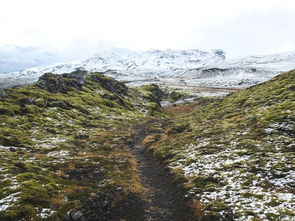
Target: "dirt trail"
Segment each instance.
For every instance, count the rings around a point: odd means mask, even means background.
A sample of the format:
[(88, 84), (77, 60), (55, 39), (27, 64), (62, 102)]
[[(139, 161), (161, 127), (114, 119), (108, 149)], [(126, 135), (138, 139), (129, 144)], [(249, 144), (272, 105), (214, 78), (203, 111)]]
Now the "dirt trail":
[(142, 142), (147, 134), (146, 130), (146, 126), (141, 125), (136, 128), (138, 132), (137, 136), (135, 137), (135, 141), (134, 146), (132, 150), (137, 159), (139, 167), (142, 184), (148, 189), (148, 202), (146, 207), (144, 221), (190, 221), (192, 216), (191, 211), (189, 207), (189, 200), (185, 198), (183, 191), (176, 187), (172, 180), (171, 176), (160, 164), (154, 160), (151, 152), (143, 147)]

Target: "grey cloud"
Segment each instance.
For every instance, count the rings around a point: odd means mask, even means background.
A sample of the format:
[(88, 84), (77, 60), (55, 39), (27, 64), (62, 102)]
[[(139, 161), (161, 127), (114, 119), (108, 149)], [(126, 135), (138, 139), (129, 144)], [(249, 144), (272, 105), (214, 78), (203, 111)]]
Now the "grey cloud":
[(76, 39), (71, 42), (65, 47), (58, 47), (58, 44), (54, 47), (49, 48), (33, 47), (22, 47), (14, 45), (7, 45), (3, 47), (0, 47), (0, 73), (4, 73), (18, 71), (28, 68), (37, 66), (54, 64), (52, 63), (69, 62), (81, 58), (87, 57), (99, 51), (112, 47), (109, 43), (99, 40), (93, 39)]
[(41, 51), (40, 49), (33, 47), (21, 47), (13, 45), (8, 45), (1, 48), (0, 49), (0, 73), (10, 72), (22, 70), (22, 69), (36, 66), (41, 65), (45, 65), (60, 61), (60, 57), (53, 53)]

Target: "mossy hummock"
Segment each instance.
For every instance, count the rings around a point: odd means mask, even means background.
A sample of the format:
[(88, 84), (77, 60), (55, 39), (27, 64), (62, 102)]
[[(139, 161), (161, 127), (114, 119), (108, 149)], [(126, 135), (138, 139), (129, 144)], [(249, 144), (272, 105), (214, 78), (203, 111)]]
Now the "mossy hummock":
[(200, 99), (192, 106), (195, 110), (189, 114), (182, 114), (174, 119), (165, 128), (157, 142), (148, 145), (154, 152), (154, 156), (158, 159), (165, 162), (167, 166), (176, 178), (177, 183), (187, 189), (187, 196), (197, 201), (196, 212), (202, 220), (247, 220), (251, 219), (292, 220), (295, 216), (294, 211), (295, 203), (294, 199), (295, 147), (295, 70), (282, 74), (267, 82), (257, 85), (245, 90), (228, 95), (222, 99)]
[[(58, 75), (50, 73), (43, 75), (37, 83), (33, 85), (13, 88), (1, 91), (0, 106), (0, 150), (1, 154), (0, 165), (0, 220), (7, 220), (65, 220), (82, 218), (108, 220), (111, 210), (113, 215), (121, 213), (123, 208), (129, 210), (131, 206), (140, 211), (142, 202), (141, 193), (143, 189), (138, 174), (136, 161), (129, 148), (128, 138), (133, 136), (134, 132), (131, 127), (134, 123), (159, 116), (163, 116), (162, 109), (153, 93), (144, 89), (129, 89), (123, 84), (100, 73), (87, 73), (83, 71), (77, 71), (73, 73)], [(150, 97), (145, 97), (148, 92)], [(98, 209), (94, 211), (93, 206)]]

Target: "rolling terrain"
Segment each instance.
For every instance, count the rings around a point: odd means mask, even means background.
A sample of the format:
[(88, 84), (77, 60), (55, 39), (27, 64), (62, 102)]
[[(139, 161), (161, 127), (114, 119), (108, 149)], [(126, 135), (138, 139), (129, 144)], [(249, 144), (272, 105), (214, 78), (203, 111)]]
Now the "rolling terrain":
[(177, 116), (166, 125), (160, 124), (151, 125), (151, 128), (163, 128), (161, 132), (150, 134), (148, 145), (157, 159), (165, 163), (175, 177), (175, 182), (187, 190), (187, 196), (194, 199), (196, 211), (199, 220), (295, 220), (295, 166), (295, 70), (277, 76), (269, 81), (218, 99), (210, 98), (201, 98), (194, 104), (188, 104), (183, 106), (169, 107), (169, 110)]
[[(70, 73), (45, 73), (36, 82), (29, 85), (0, 90), (0, 149), (1, 153), (0, 166), (0, 220), (107, 220), (111, 221), (128, 220), (171, 221), (190, 220), (194, 221), (221, 220), (294, 220), (295, 201), (295, 139), (295, 70), (279, 74), (270, 80), (242, 90), (232, 89), (230, 94), (223, 97), (199, 97), (192, 103), (182, 105), (181, 100), (191, 96), (173, 88), (163, 91), (155, 84), (130, 87), (101, 73), (78, 70)], [(166, 102), (175, 103), (164, 108), (160, 104)]]

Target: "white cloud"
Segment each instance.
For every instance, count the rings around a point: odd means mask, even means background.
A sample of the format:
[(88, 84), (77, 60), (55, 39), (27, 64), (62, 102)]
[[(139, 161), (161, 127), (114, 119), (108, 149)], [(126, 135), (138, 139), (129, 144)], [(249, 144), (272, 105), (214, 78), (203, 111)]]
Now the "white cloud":
[(0, 46), (11, 44), (27, 47), (31, 46), (63, 54), (68, 58), (74, 58), (90, 54), (103, 47), (112, 45), (118, 47), (134, 49), (167, 48), (198, 48), (202, 49), (221, 48), (227, 51), (229, 55), (235, 56), (248, 54), (265, 53), (287, 50), (294, 50), (294, 35), (295, 31), (293, 27), (295, 19), (295, 0), (249, 0), (245, 1), (229, 0), (184, 0), (180, 1), (166, 0), (54, 0), (10, 0), (0, 2), (0, 25), (1, 29)]
[[(295, 11), (281, 8), (273, 9), (265, 11), (242, 13), (236, 19), (218, 25), (214, 24), (198, 28), (192, 32), (191, 36), (195, 36), (199, 41), (203, 48), (214, 47), (220, 47), (225, 49), (229, 54), (233, 56), (237, 55), (240, 56), (258, 54), (269, 54), (287, 51), (295, 50), (295, 40), (294, 22), (295, 18), (294, 13)], [(202, 33), (201, 37), (198, 33)]]

